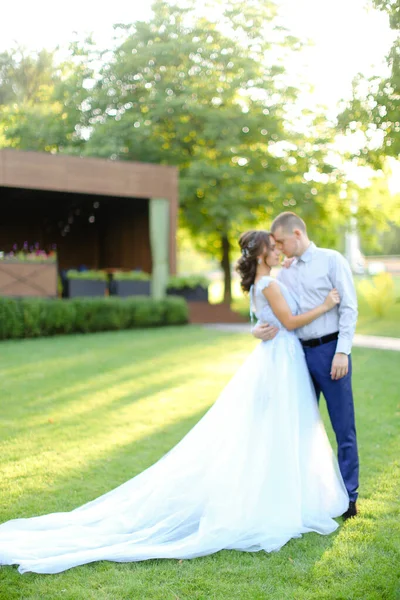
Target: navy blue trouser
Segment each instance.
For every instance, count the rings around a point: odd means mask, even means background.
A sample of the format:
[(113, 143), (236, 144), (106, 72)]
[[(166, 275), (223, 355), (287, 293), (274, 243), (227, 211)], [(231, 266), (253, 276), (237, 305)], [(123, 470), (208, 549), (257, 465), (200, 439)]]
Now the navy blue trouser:
[(332, 380), (330, 374), (332, 361), (336, 350), (337, 340), (311, 348), (303, 347), (307, 363), (313, 381), (318, 401), (322, 391), (326, 401), (328, 410), (333, 429), (335, 433), (338, 447), (338, 461), (340, 470), (351, 501), (356, 501), (357, 497), (359, 470), (359, 465), (356, 434), (354, 408), (351, 381), (352, 368), (351, 357), (349, 355), (349, 373), (340, 380)]

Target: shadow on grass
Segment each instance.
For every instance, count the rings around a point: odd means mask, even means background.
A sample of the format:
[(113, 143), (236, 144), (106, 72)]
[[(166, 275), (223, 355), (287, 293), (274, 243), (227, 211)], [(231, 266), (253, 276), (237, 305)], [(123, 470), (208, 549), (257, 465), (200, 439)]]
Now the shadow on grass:
[[(49, 426), (42, 420), (60, 413), (63, 422), (76, 422), (83, 417), (85, 413), (99, 409), (104, 410), (104, 405), (109, 404), (112, 411), (117, 406), (122, 406), (185, 382), (189, 376), (187, 366), (192, 354), (194, 361), (207, 357), (211, 348), (215, 349), (217, 336), (210, 337), (207, 332), (201, 330), (199, 339), (190, 339), (189, 343), (182, 344), (179, 337), (172, 342), (168, 339), (163, 348), (155, 345), (156, 341), (153, 336), (145, 338), (139, 343), (135, 338), (120, 354), (118, 340), (113, 337), (114, 346), (107, 345), (101, 352), (97, 348), (94, 358), (90, 352), (86, 364), (82, 351), (86, 353), (93, 341), (93, 335), (80, 341), (85, 343), (78, 357), (71, 358), (70, 354), (76, 354), (75, 344), (69, 347), (67, 356), (60, 360), (69, 362), (65, 369), (50, 368), (59, 359), (54, 359), (54, 351), (50, 360), (42, 359), (40, 363), (41, 368), (51, 380), (57, 389), (42, 392), (40, 380), (32, 381), (32, 385), (26, 385), (23, 394), (19, 393), (19, 403), (16, 407), (12, 397), (13, 384), (9, 383), (8, 390), (3, 386), (2, 394), (6, 408), (9, 401), (11, 415), (9, 421), (3, 427), (2, 438), (9, 441), (24, 432)], [(81, 417), (67, 416), (68, 405), (80, 404), (76, 411)], [(37, 374), (37, 362), (30, 366), (32, 374)], [(3, 369), (2, 374), (3, 378), (8, 376), (8, 369)], [(179, 375), (170, 377), (175, 369), (179, 369)], [(94, 399), (97, 394), (103, 395), (100, 400)], [(3, 414), (4, 422), (7, 418), (7, 409)], [(136, 352), (133, 356), (128, 352), (132, 349)], [(70, 361), (74, 361), (76, 369)], [(117, 360), (117, 366), (112, 365)], [(76, 378), (71, 382), (71, 376)]]
[(98, 418), (90, 420), (90, 435), (93, 436), (105, 430), (108, 417), (112, 417), (117, 409), (146, 399), (162, 391), (167, 391), (185, 383), (189, 379), (181, 376), (167, 378), (152, 384), (141, 386), (136, 391), (130, 390), (125, 393), (120, 392), (117, 396), (106, 398), (101, 403), (97, 402), (93, 407), (84, 401), (96, 394), (96, 390), (91, 390), (90, 394), (85, 395), (71, 396), (69, 403), (79, 403), (78, 409), (59, 415), (57, 404), (48, 403), (46, 407), (41, 407), (40, 410), (46, 410), (44, 423), (27, 423), (14, 426), (11, 433), (2, 436), (4, 441), (9, 441), (26, 433), (30, 434), (33, 429), (36, 435), (47, 430), (51, 427), (57, 427), (62, 428), (62, 434), (63, 438), (74, 432), (74, 438), (76, 442), (87, 438), (88, 433), (85, 423), (88, 414), (99, 412)]
[(122, 484), (135, 476), (153, 464), (180, 441), (186, 434), (200, 419), (206, 411), (202, 410), (163, 429), (112, 451), (105, 456), (92, 461), (84, 468), (68, 469), (67, 477), (61, 473), (52, 481), (51, 488), (39, 486), (31, 491), (30, 496), (20, 497), (18, 504), (2, 510), (2, 521), (14, 518), (35, 516), (51, 512), (68, 511), (90, 501)]
[[(205, 329), (196, 327), (189, 330), (188, 336), (188, 328), (173, 327), (160, 330), (131, 330), (116, 332), (104, 332), (19, 340), (4, 341), (0, 343), (4, 356), (13, 362), (18, 362), (19, 366), (4, 367), (0, 370), (1, 376), (18, 377), (43, 370), (44, 366), (48, 368), (55, 366), (55, 373), (60, 374), (70, 371), (71, 367), (75, 365), (82, 366), (86, 364), (92, 364), (94, 357), (99, 361), (105, 358), (107, 362), (112, 358), (117, 358), (124, 363), (128, 363), (132, 360), (132, 356), (123, 353), (128, 349), (141, 353), (151, 351), (160, 356), (182, 347), (188, 348), (205, 345), (211, 334)], [(212, 337), (218, 337), (218, 332), (213, 332)], [(91, 355), (91, 351), (95, 351), (95, 355)], [(8, 363), (4, 360), (3, 365)]]

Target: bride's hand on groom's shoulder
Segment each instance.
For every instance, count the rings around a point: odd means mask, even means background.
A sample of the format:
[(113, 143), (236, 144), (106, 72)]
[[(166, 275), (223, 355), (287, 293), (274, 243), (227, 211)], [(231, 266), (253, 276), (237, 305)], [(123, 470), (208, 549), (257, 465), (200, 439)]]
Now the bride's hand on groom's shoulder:
[(288, 269), (292, 264), (295, 259), (295, 257), (289, 258), (285, 257), (282, 263), (281, 264), (282, 267)]
[(260, 324), (255, 326), (252, 330), (252, 335), (258, 339), (265, 341), (269, 341), (273, 339), (278, 334), (279, 329), (273, 326), (266, 324)]

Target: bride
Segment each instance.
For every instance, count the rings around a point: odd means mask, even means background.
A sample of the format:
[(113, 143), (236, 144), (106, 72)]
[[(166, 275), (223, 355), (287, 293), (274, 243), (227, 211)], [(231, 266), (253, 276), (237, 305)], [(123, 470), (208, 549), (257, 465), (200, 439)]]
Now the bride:
[(188, 559), (214, 553), (222, 549), (232, 549), (250, 552), (278, 550), (291, 539), (312, 531), (327, 535), (339, 527), (334, 519), (347, 510), (349, 499), (319, 414), (314, 390), (305, 361), (302, 348), (293, 331), (333, 308), (340, 301), (336, 291), (331, 291), (323, 304), (305, 314), (297, 315), (296, 301), (284, 286), (270, 276), (271, 267), (278, 265), (280, 255), (267, 231), (248, 231), (238, 240), (243, 252), (238, 265), (243, 290), (250, 292), (251, 309), (259, 320), (276, 325), (280, 330), (275, 339), (258, 345), (223, 390), (215, 403), (198, 423), (178, 444), (156, 463), (137, 476), (102, 496), (72, 511), (9, 521), (0, 525), (0, 565), (19, 564), (19, 572), (57, 573), (82, 564), (103, 560), (126, 562), (160, 558)]

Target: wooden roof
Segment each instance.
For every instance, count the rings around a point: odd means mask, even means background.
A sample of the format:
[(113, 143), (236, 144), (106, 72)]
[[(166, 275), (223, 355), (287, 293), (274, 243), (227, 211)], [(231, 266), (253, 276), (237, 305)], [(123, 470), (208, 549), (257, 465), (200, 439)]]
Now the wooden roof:
[(0, 186), (17, 188), (36, 189), (78, 193), (137, 198), (167, 198), (176, 209), (178, 201), (178, 171), (177, 167), (135, 162), (116, 161), (86, 157), (75, 157), (63, 155), (53, 155), (49, 153), (30, 152), (8, 149), (0, 149)]

